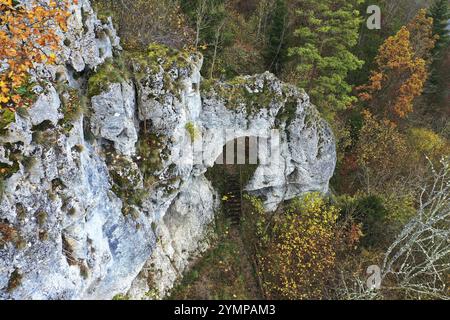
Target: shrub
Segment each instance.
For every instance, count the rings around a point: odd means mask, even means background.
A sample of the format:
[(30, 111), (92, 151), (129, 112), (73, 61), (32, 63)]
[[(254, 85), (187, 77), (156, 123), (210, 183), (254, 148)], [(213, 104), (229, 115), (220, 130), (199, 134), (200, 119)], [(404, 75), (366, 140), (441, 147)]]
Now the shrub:
[(388, 212), (385, 207), (384, 200), (381, 196), (375, 195), (360, 195), (358, 194), (352, 197), (348, 196), (342, 196), (336, 199), (338, 204), (342, 211), (343, 218), (350, 219), (360, 224), (361, 223), (363, 235), (361, 241), (361, 245), (366, 248), (370, 248), (376, 246), (381, 247), (381, 243), (385, 243), (385, 238), (387, 231), (385, 228), (385, 224), (387, 221)]
[(192, 143), (193, 142), (198, 138), (200, 134), (199, 130), (195, 124), (191, 122), (188, 122), (185, 127), (190, 137)]
[(101, 19), (111, 15), (113, 20), (116, 25), (123, 44), (126, 49), (142, 49), (147, 47), (150, 43), (155, 42), (161, 43), (173, 47), (181, 48), (192, 41), (192, 33), (190, 29), (186, 27), (184, 15), (182, 14), (176, 1), (168, 0), (124, 0), (120, 1), (94, 0), (93, 5), (99, 14)]
[(8, 108), (13, 109), (30, 106), (32, 102), (30, 71), (40, 64), (54, 64), (56, 60), (56, 54), (60, 49), (60, 39), (56, 31), (57, 26), (63, 31), (67, 30), (66, 21), (70, 13), (68, 9), (68, 1), (34, 1), (27, 5), (20, 1), (0, 0), (0, 60), (2, 64), (0, 71), (0, 110)]
[(418, 153), (422, 155), (426, 155), (432, 159), (440, 159), (441, 155), (445, 154), (445, 152), (449, 153), (449, 144), (440, 136), (434, 132), (428, 129), (424, 128), (411, 128), (408, 132), (408, 141), (414, 150)]
[[(331, 205), (318, 193), (310, 193), (301, 198), (294, 199), (282, 212), (275, 214), (272, 219), (269, 215), (264, 213), (264, 208), (260, 200), (247, 197), (251, 204), (252, 208), (246, 215), (247, 219), (254, 219), (255, 239), (260, 239), (256, 255), (260, 265), (260, 274), (263, 279), (263, 287), (269, 298), (282, 299), (318, 299), (324, 297), (328, 282), (333, 277), (338, 252), (350, 244), (352, 245), (359, 240), (360, 233), (357, 225), (353, 225), (351, 229), (352, 233), (342, 230), (338, 223), (339, 209)], [(348, 237), (354, 235), (354, 240)]]
[(122, 83), (128, 79), (129, 75), (127, 68), (123, 60), (119, 58), (109, 59), (98, 69), (96, 73), (91, 76), (88, 81), (88, 97), (91, 98), (102, 93), (104, 91), (108, 89), (109, 84), (114, 83)]

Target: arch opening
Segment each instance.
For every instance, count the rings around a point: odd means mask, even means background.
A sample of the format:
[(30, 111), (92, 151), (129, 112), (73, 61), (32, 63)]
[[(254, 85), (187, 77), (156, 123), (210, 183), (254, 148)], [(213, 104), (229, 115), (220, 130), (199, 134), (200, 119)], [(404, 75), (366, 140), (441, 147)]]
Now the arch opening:
[(223, 209), (226, 216), (231, 219), (231, 222), (238, 225), (242, 211), (242, 202), (243, 190), (252, 178), (260, 163), (258, 155), (258, 137), (252, 136), (242, 136), (229, 141), (223, 146), (222, 152), (215, 161), (213, 166), (208, 169), (205, 175), (219, 194), (223, 204)]

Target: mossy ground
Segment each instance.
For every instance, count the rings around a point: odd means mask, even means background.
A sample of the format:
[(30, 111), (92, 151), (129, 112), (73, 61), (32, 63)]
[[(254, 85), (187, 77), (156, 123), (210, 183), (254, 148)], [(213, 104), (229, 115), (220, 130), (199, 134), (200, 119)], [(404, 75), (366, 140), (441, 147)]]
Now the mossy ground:
[(133, 71), (137, 79), (142, 78), (148, 70), (155, 74), (160, 72), (162, 70), (168, 72), (171, 68), (175, 67), (179, 69), (187, 69), (191, 70), (192, 66), (190, 59), (192, 53), (185, 50), (178, 50), (161, 44), (153, 43), (148, 46), (146, 50), (132, 50), (124, 52), (124, 58), (134, 63), (134, 67), (138, 69)]
[(282, 95), (278, 95), (269, 88), (269, 85), (266, 80), (261, 88), (255, 88), (255, 77), (239, 76), (225, 82), (221, 82), (214, 79), (204, 80), (201, 85), (202, 92), (206, 95), (216, 96), (220, 98), (224, 101), (227, 108), (234, 109), (244, 107), (246, 111), (249, 115), (257, 112), (262, 109), (267, 108), (273, 103), (278, 102), (276, 103), (282, 102), (284, 98)]

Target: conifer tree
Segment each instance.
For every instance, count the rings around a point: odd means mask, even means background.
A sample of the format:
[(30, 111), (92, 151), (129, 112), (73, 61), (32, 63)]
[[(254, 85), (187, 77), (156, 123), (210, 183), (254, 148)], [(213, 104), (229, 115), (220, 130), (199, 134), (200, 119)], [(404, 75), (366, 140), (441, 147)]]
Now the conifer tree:
[(445, 85), (445, 73), (443, 74), (441, 67), (445, 54), (446, 50), (449, 46), (450, 42), (450, 35), (448, 27), (450, 19), (450, 13), (447, 0), (435, 0), (429, 12), (429, 16), (433, 19), (433, 25), (432, 30), (434, 35), (438, 37), (436, 44), (432, 52), (433, 62), (431, 66), (430, 79), (427, 88), (427, 93), (432, 95), (428, 97), (438, 98), (441, 96), (437, 93), (442, 92)]
[(336, 111), (344, 109), (354, 102), (355, 98), (351, 96), (352, 87), (346, 80), (348, 73), (361, 67), (363, 63), (350, 51), (358, 42), (358, 32), (361, 21), (360, 12), (356, 9), (361, 0), (306, 0), (298, 2), (296, 13), (298, 17), (297, 22), (298, 26), (294, 33), (298, 41), (298, 45), (289, 50), (290, 55), (297, 58), (296, 76), (299, 86), (306, 89), (311, 96), (313, 101), (323, 112), (332, 114)]
[(429, 14), (432, 19), (433, 17), (433, 26), (432, 28), (433, 34), (438, 36), (435, 47), (432, 52), (434, 57), (438, 56), (443, 50), (443, 49), (447, 48), (450, 42), (450, 34), (448, 29), (450, 18), (450, 13), (448, 4), (448, 0), (435, 0), (430, 10)]
[(272, 15), (272, 21), (269, 27), (268, 42), (266, 53), (266, 62), (269, 70), (277, 74), (281, 73), (280, 72), (281, 66), (286, 57), (286, 45), (288, 18), (288, 10), (286, 0), (276, 0), (274, 8)]

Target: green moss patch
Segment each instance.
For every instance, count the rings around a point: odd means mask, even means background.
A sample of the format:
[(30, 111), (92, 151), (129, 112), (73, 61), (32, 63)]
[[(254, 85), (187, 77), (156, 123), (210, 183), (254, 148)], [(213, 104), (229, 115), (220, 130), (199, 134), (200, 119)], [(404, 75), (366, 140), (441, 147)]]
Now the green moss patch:
[(112, 190), (119, 198), (123, 200), (123, 206), (122, 211), (124, 215), (135, 214), (133, 207), (135, 206), (139, 207), (142, 206), (143, 199), (147, 196), (148, 192), (143, 189), (138, 187), (141, 182), (141, 175), (139, 171), (130, 160), (114, 153), (107, 153), (107, 162), (112, 182)]
[(267, 82), (265, 81), (262, 89), (255, 86), (255, 77), (239, 76), (224, 83), (212, 80), (205, 81), (202, 85), (202, 92), (208, 96), (216, 96), (220, 98), (224, 101), (227, 108), (234, 109), (241, 107), (245, 107), (247, 114), (252, 114), (257, 112), (262, 109), (267, 108), (272, 102), (281, 102), (283, 97), (281, 96), (277, 96), (269, 87)]
[(127, 67), (124, 61), (121, 57), (118, 57), (113, 59), (108, 59), (104, 64), (100, 66), (96, 73), (91, 76), (88, 81), (88, 90), (87, 94), (89, 98), (96, 96), (107, 90), (111, 83), (121, 83), (129, 79), (130, 75)]

